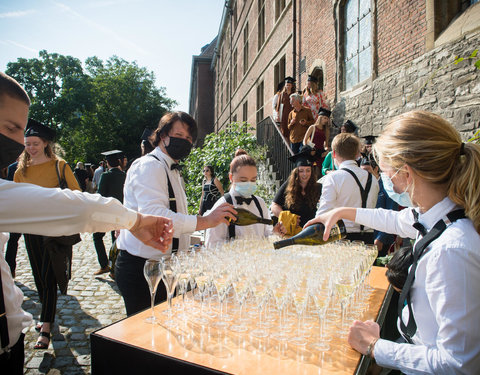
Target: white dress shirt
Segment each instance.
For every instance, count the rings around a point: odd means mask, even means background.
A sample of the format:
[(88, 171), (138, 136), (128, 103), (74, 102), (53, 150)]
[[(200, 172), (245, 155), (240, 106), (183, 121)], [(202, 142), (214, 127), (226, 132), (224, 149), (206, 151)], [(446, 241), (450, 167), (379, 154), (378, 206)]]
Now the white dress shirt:
[[(82, 232), (106, 232), (112, 230), (124, 228), (130, 228), (136, 223), (137, 213), (122, 206), (118, 200), (111, 198), (104, 198), (97, 194), (86, 194), (68, 189), (46, 188), (31, 184), (23, 183), (16, 183), (0, 179), (0, 232), (10, 232), (27, 233), (52, 236), (67, 235)], [(21, 308), (23, 300), (23, 292), (15, 285), (11, 275), (10, 269), (3, 256), (3, 250), (8, 238), (8, 233), (0, 233), (0, 267), (10, 343), (11, 347), (17, 342), (23, 329), (31, 324), (32, 316)]]
[[(235, 234), (236, 238), (247, 237), (263, 237), (271, 235), (273, 227), (271, 225), (261, 224), (251, 224), (253, 225), (241, 226), (235, 226)], [(222, 223), (215, 227), (206, 230), (205, 241), (205, 247), (210, 247), (215, 246), (215, 244), (229, 239), (228, 225)], [(244, 202), (240, 205), (238, 205), (234, 195), (240, 195), (231, 188), (229, 192), (232, 198), (233, 206), (236, 207), (241, 207), (260, 217), (261, 217), (260, 213), (253, 199), (248, 205)], [(260, 204), (263, 214), (263, 218), (269, 218), (269, 211), (267, 205), (261, 197), (256, 196)], [(222, 196), (214, 205), (211, 210), (213, 210), (220, 205), (226, 202), (225, 198)]]
[[(400, 344), (380, 339), (375, 345), (374, 352), (376, 361), (380, 366), (398, 369), (406, 374), (478, 374), (480, 370), (480, 236), (469, 219), (461, 219), (448, 226), (441, 236), (430, 244), (425, 251), (425, 255), (419, 260), (411, 290), (411, 302), (413, 313), (418, 328), (413, 338), (414, 345), (408, 344)], [(410, 208), (401, 211), (357, 209), (356, 221), (380, 230), (405, 236), (411, 230), (407, 227), (414, 222)], [(458, 207), (447, 197), (426, 212), (419, 215), (419, 221), (428, 231), (445, 215)], [(408, 311), (406, 307), (403, 311), (403, 319), (406, 325), (408, 321)]]
[[(355, 173), (363, 188), (365, 188), (369, 173), (358, 166), (355, 160), (348, 160), (341, 163), (338, 170), (331, 172), (322, 178), (322, 193), (320, 199), (320, 204), (316, 214), (317, 216), (334, 208), (341, 207), (353, 207), (362, 208), (362, 202), (360, 190), (355, 180), (351, 174), (341, 169), (348, 169)], [(378, 199), (379, 187), (376, 177), (372, 176), (372, 183), (367, 198), (367, 208), (374, 208)], [(360, 225), (348, 220), (343, 220), (348, 233), (356, 233), (361, 232)], [(365, 231), (370, 228), (364, 228)]]
[(99, 166), (95, 171), (94, 173), (93, 180), (94, 183), (96, 188), (98, 188), (99, 183), (101, 176), (106, 170), (101, 166)]
[[(172, 158), (161, 151), (157, 146), (151, 153), (159, 159), (146, 155), (138, 159), (133, 163), (128, 171), (124, 187), (124, 205), (129, 208), (142, 213), (162, 216), (171, 218), (173, 222), (174, 237), (179, 239), (179, 249), (188, 249), (190, 242), (190, 235), (196, 230), (197, 220), (196, 215), (188, 215), (187, 200), (183, 185), (183, 180), (178, 170), (170, 170), (171, 166), (174, 162)], [(158, 259), (165, 255), (155, 248), (145, 245), (128, 231), (122, 229), (116, 243), (119, 249), (127, 250), (130, 254), (148, 259), (153, 258)], [(167, 173), (170, 180), (176, 200), (177, 214), (170, 210), (167, 177)]]

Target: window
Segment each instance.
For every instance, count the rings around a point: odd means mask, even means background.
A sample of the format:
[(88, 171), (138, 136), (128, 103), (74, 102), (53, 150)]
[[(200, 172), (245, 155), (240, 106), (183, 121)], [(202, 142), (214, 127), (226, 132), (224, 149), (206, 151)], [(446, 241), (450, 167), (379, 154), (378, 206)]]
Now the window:
[(372, 53), (371, 0), (348, 0), (345, 6), (344, 11), (344, 67), (345, 79), (344, 83), (345, 89), (349, 89), (358, 83), (370, 77), (372, 73)]
[(223, 82), (221, 82), (220, 95), (220, 108), (223, 109), (223, 104), (224, 106), (223, 100), (224, 96), (223, 98)]
[(225, 93), (225, 98), (227, 104), (230, 100), (230, 86), (229, 75), (229, 71), (227, 68), (226, 75), (226, 80), (227, 78)]
[(235, 124), (237, 121), (237, 114), (236, 114), (234, 115), (233, 116), (233, 120), (232, 120)]
[(233, 86), (233, 90), (235, 90), (237, 86), (237, 50), (236, 47), (233, 53), (233, 78), (232, 76), (233, 83), (232, 81)]
[(237, 15), (237, 1), (233, 1), (232, 7), (231, 10), (232, 19), (233, 29), (236, 29), (237, 23), (238, 22)]
[(257, 103), (256, 122), (258, 123), (262, 121), (264, 118), (264, 82), (262, 81), (257, 87), (257, 93), (256, 91), (257, 99), (256, 97)]
[(281, 81), (283, 81), (286, 76), (286, 58), (284, 55), (274, 67), (274, 92), (278, 91), (276, 89), (278, 85)]
[(247, 22), (244, 28), (243, 33), (244, 44), (243, 51), (243, 74), (245, 75), (248, 69), (249, 56), (248, 53), (249, 46), (248, 37), (248, 22)]
[(276, 0), (275, 3), (275, 20), (277, 20), (280, 16), (281, 12), (282, 13), (285, 8), (286, 4), (286, 0)]
[(248, 101), (245, 101), (243, 105), (242, 111), (243, 113), (242, 112), (243, 117), (243, 121), (246, 122), (248, 117), (247, 114), (248, 116)]
[(259, 51), (265, 42), (265, 0), (258, 0), (258, 49)]

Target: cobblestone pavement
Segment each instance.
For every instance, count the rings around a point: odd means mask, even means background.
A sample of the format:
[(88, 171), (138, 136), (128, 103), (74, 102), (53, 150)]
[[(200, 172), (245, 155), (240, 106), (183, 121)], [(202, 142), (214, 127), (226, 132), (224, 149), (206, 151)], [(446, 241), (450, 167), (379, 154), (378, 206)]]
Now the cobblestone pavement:
[[(37, 350), (33, 349), (39, 334), (34, 329), (34, 325), (28, 329), (25, 339), (25, 374), (31, 375), (36, 374), (91, 374), (89, 334), (95, 330), (125, 317), (125, 310), (123, 302), (115, 283), (107, 274), (94, 277), (93, 273), (99, 269), (97, 258), (91, 234), (81, 234), (83, 241), (74, 246), (72, 274), (68, 289), (68, 295), (59, 294), (56, 319), (52, 334), (52, 338), (48, 350)], [(24, 309), (33, 315), (34, 322), (38, 321), (41, 307), (38, 298), (28, 258), (22, 238), (19, 242), (19, 249), (17, 257), (16, 283), (22, 290), (25, 296), (23, 305)], [(112, 242), (108, 233), (104, 238), (105, 245), (108, 251)]]

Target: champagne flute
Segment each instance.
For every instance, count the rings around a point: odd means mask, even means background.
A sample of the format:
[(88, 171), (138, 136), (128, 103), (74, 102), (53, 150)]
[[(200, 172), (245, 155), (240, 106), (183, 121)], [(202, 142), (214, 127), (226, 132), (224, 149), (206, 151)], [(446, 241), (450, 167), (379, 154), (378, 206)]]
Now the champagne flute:
[(179, 275), (180, 271), (177, 263), (178, 262), (175, 255), (172, 255), (164, 260), (163, 264), (163, 268), (162, 279), (165, 285), (167, 293), (168, 309), (167, 311), (168, 315), (168, 319), (165, 323), (165, 325), (172, 328), (177, 327), (177, 323), (173, 320), (172, 315), (172, 300), (178, 280)]
[(148, 259), (145, 263), (143, 268), (144, 276), (148, 284), (151, 296), (151, 317), (146, 318), (146, 322), (151, 323), (156, 323), (156, 318), (154, 312), (154, 302), (157, 289), (159, 283), (162, 277), (162, 262), (158, 260), (154, 259)]

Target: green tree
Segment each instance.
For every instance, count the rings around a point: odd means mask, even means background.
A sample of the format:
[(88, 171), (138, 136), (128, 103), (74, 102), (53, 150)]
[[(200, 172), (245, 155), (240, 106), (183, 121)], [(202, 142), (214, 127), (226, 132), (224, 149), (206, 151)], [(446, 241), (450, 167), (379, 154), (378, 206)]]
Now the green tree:
[[(225, 190), (228, 190), (229, 181), (228, 177), (230, 162), (234, 157), (236, 150), (240, 148), (246, 151), (259, 163), (265, 161), (265, 149), (257, 145), (255, 135), (248, 131), (255, 130), (246, 123), (232, 123), (225, 129), (217, 133), (212, 133), (206, 136), (203, 147), (201, 148), (194, 148), (191, 153), (185, 161), (185, 166), (183, 174), (186, 181), (186, 192), (190, 214), (198, 212), (203, 176), (203, 167), (206, 165), (213, 165), (216, 176), (222, 184)], [(262, 195), (262, 190), (260, 186), (256, 194)]]
[(130, 159), (140, 155), (140, 137), (145, 127), (155, 128), (161, 116), (173, 106), (176, 102), (166, 97), (165, 89), (156, 87), (154, 74), (132, 62), (128, 62), (116, 56), (112, 57), (105, 62), (97, 57), (91, 57), (86, 60), (84, 69), (80, 60), (72, 57), (41, 51), (38, 58), (20, 59), (7, 65), (6, 73), (18, 80), (26, 89), (32, 100), (30, 116), (56, 129), (57, 133), (57, 141), (60, 145), (67, 161), (71, 163), (79, 160), (95, 162), (101, 157), (100, 153), (112, 149), (122, 149)]

